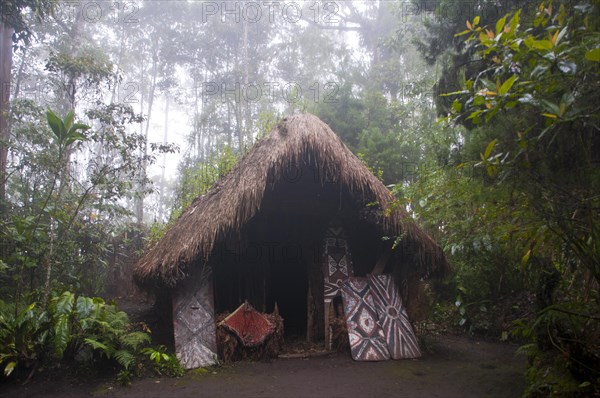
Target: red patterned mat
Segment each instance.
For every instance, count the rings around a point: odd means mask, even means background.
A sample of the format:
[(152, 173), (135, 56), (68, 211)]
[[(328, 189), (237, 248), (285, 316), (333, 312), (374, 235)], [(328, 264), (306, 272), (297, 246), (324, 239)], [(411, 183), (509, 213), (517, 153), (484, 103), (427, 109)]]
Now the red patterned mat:
[(249, 303), (246, 302), (241, 305), (232, 313), (220, 323), (223, 326), (239, 337), (244, 346), (249, 347), (255, 347), (260, 345), (275, 331), (275, 327), (268, 320), (265, 316), (254, 309)]

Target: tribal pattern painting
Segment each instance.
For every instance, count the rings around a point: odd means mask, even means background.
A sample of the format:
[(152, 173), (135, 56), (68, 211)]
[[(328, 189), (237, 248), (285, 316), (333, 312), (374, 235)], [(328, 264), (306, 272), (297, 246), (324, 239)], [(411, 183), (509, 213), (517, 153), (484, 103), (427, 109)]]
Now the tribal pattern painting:
[(340, 290), (342, 285), (349, 277), (353, 276), (353, 269), (350, 251), (349, 251), (344, 231), (342, 227), (331, 227), (326, 230), (325, 240), (323, 268), (324, 282), (324, 297), (326, 303), (331, 302), (334, 297), (340, 295)]
[(219, 326), (223, 325), (228, 330), (237, 335), (244, 346), (249, 347), (253, 347), (260, 346), (275, 331), (275, 327), (264, 315), (257, 311), (246, 301), (241, 305), (232, 313), (219, 323)]
[(212, 277), (211, 267), (205, 266), (202, 271), (190, 276), (183, 287), (173, 294), (174, 331), (175, 349), (177, 357), (184, 368), (191, 369), (211, 365), (215, 363), (217, 355), (216, 334)]
[(378, 322), (378, 315), (374, 298), (366, 278), (350, 277), (343, 285), (341, 290), (342, 294), (344, 310), (350, 342), (352, 358), (358, 361), (378, 361), (390, 359), (390, 355), (385, 340), (383, 331)]
[(382, 328), (390, 355), (394, 359), (398, 359), (419, 358), (421, 354), (415, 334), (409, 321), (407, 313), (398, 290), (394, 282), (392, 275), (368, 275), (368, 284), (373, 294), (375, 304), (380, 324)]

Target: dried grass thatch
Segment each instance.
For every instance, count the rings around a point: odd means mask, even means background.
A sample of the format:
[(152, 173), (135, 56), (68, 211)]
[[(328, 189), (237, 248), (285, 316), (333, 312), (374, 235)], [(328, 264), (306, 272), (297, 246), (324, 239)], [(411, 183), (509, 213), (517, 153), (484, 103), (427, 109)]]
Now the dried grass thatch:
[[(394, 200), (390, 192), (344, 144), (338, 136), (320, 119), (310, 114), (299, 114), (285, 119), (272, 131), (255, 145), (237, 164), (232, 171), (218, 182), (207, 194), (197, 198), (154, 246), (147, 251), (136, 266), (135, 274), (138, 281), (145, 285), (173, 286), (186, 277), (188, 267), (199, 260), (208, 260), (215, 244), (229, 234), (238, 232), (260, 209), (266, 188), (280, 181), (290, 168), (310, 162), (316, 166), (322, 181), (335, 181), (342, 185), (351, 195), (364, 203), (377, 202), (382, 209), (389, 209)], [(395, 206), (379, 224), (380, 232), (389, 236), (401, 236), (405, 246), (410, 248), (411, 258), (402, 260), (423, 276), (444, 273), (447, 269), (447, 263), (441, 250), (427, 234), (420, 230), (404, 209)]]

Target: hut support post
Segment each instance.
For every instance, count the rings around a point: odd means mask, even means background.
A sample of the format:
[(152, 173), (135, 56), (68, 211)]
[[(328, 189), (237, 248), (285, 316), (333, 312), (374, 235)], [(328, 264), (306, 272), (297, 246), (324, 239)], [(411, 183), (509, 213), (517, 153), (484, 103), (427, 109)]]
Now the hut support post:
[(318, 259), (318, 254), (314, 245), (304, 244), (303, 251), (307, 269), (308, 275), (307, 314), (307, 341), (314, 342), (321, 340), (324, 336), (324, 330), (322, 327), (325, 319), (322, 306), (324, 301), (323, 286), (323, 277), (321, 267), (321, 263)]
[(314, 342), (315, 317), (314, 298), (312, 293), (311, 284), (309, 283), (307, 295), (307, 323), (306, 338), (307, 342)]
[(330, 313), (332, 305), (331, 306), (331, 301), (324, 301), (324, 332), (325, 348), (329, 350), (333, 349), (332, 348), (331, 336), (330, 323)]

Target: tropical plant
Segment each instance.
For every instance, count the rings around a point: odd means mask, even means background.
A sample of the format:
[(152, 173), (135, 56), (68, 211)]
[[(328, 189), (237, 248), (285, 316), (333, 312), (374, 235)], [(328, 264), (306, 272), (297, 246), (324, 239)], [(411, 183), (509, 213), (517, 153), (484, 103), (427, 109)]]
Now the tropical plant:
[[(558, 369), (546, 356), (557, 351), (568, 364), (562, 369), (578, 388), (577, 394), (589, 394), (599, 390), (598, 373), (594, 366), (600, 359), (600, 352), (595, 342), (600, 334), (600, 321), (597, 317), (600, 252), (598, 248), (600, 201), (598, 196), (600, 177), (597, 166), (599, 146), (600, 104), (597, 93), (600, 88), (599, 66), (600, 62), (600, 2), (593, 1), (570, 3), (542, 2), (532, 14), (516, 11), (483, 26), (479, 16), (467, 22), (465, 30), (456, 36), (466, 38), (464, 45), (479, 67), (477, 72), (466, 76), (463, 89), (445, 95), (451, 99), (449, 121), (466, 126), (460, 167), (483, 173), (472, 173), (474, 183), (484, 188), (476, 212), (467, 211), (466, 227), (479, 225), (471, 214), (497, 213), (485, 222), (483, 230), (489, 230), (492, 243), (503, 236), (512, 243), (500, 252), (508, 254), (515, 271), (520, 270), (529, 290), (535, 297), (535, 320), (523, 319), (520, 324), (526, 335), (534, 340), (541, 355), (531, 360), (534, 366)], [(574, 393), (569, 387), (554, 386), (549, 389), (554, 395)], [(458, 232), (449, 225), (438, 225), (444, 235)], [(450, 249), (461, 248), (460, 242), (453, 238)], [(531, 380), (532, 385), (544, 385), (545, 380)], [(532, 375), (543, 378), (544, 372), (531, 371)], [(455, 188), (450, 197), (456, 199)], [(530, 396), (539, 396), (533, 389)]]
[(142, 350), (143, 353), (147, 355), (155, 371), (160, 375), (165, 375), (174, 377), (178, 377), (183, 375), (185, 371), (175, 355), (169, 354), (167, 353), (167, 349), (164, 345), (160, 345), (157, 347), (147, 347)]
[(76, 296), (73, 292), (66, 291), (52, 297), (46, 310), (35, 302), (22, 309), (0, 302), (0, 365), (5, 376), (9, 376), (17, 369), (29, 369), (31, 375), (40, 364), (50, 365), (63, 359), (70, 360), (76, 359), (84, 363), (92, 363), (100, 361), (108, 361), (116, 366), (119, 381), (127, 384), (145, 365), (149, 361), (153, 369), (161, 375), (180, 376), (183, 371), (176, 357), (167, 353), (164, 345), (154, 348), (150, 346), (150, 331), (144, 323), (131, 323), (126, 313), (118, 310), (115, 305), (106, 303), (103, 299), (96, 297)]

